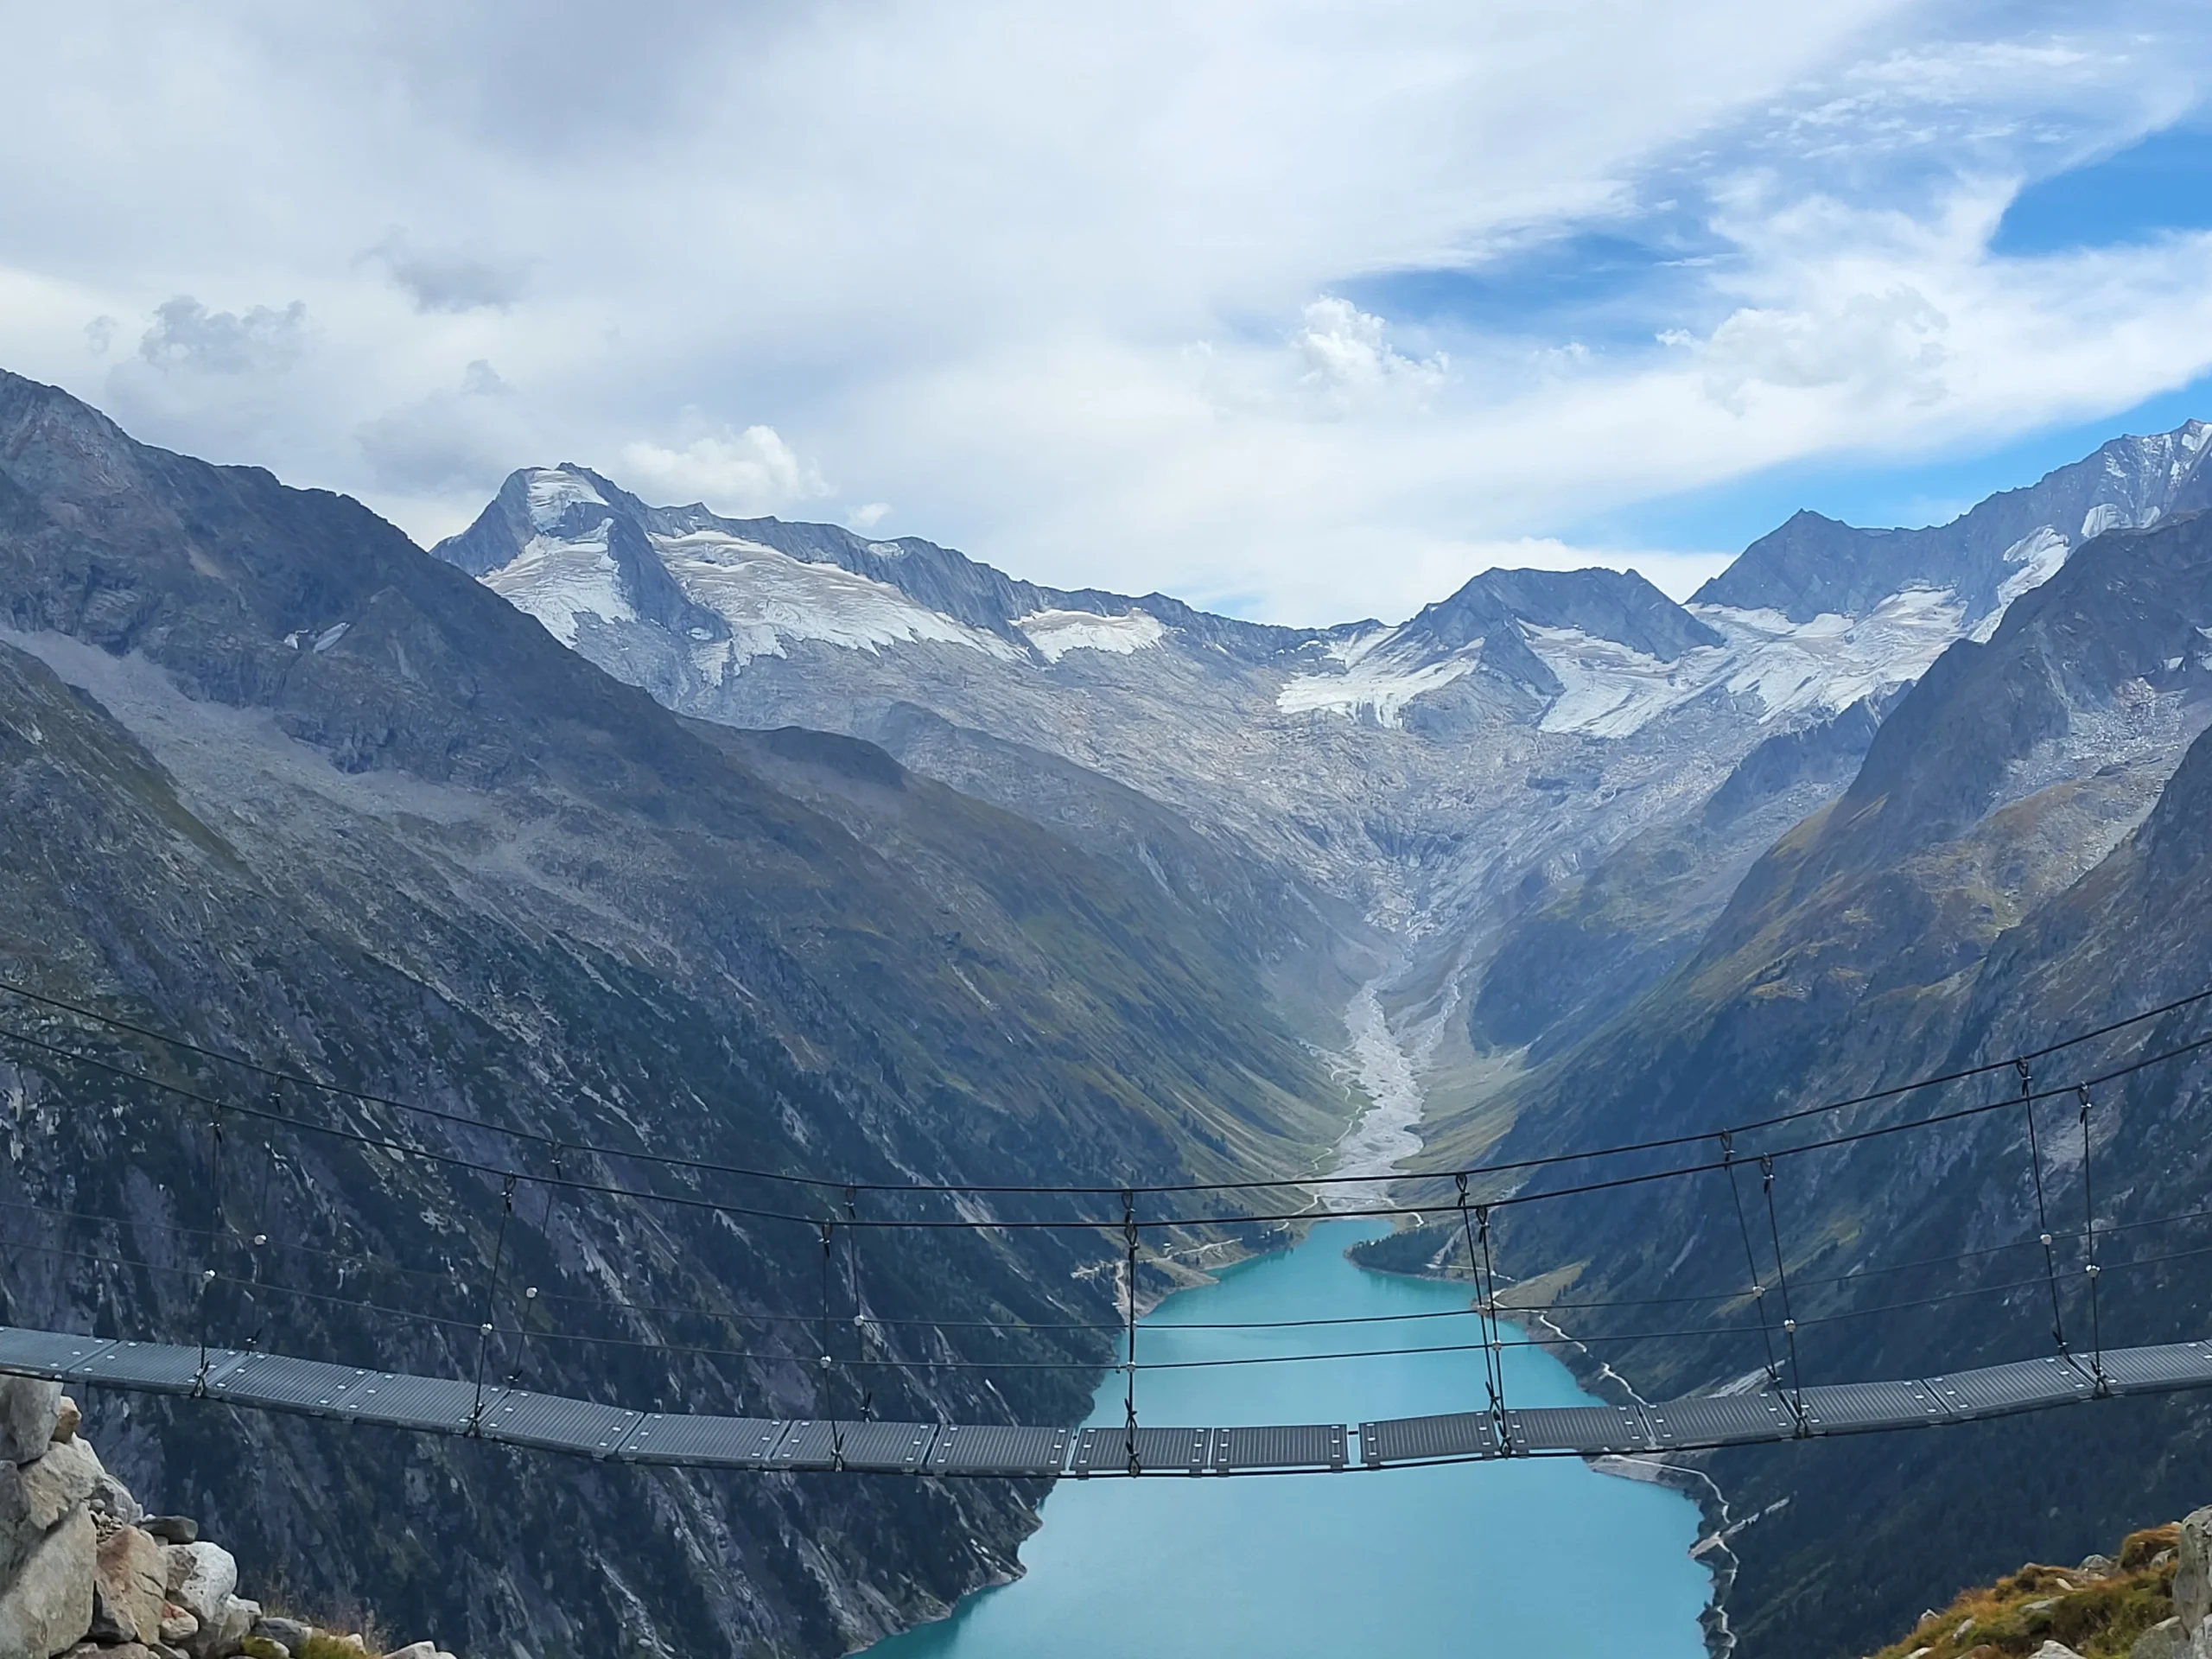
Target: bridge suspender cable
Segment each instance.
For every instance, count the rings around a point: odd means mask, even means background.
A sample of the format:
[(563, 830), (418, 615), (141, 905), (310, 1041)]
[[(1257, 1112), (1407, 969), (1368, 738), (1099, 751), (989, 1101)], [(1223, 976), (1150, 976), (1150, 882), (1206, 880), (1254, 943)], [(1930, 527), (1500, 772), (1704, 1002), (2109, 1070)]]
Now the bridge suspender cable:
[(2098, 1290), (2101, 1268), (2097, 1260), (2094, 1202), (2091, 1162), (2092, 1095), (2086, 1083), (2077, 1088), (2082, 1147), (2082, 1183), (2085, 1216), (2084, 1243), (2092, 1338), (2092, 1367), (2095, 1390), (2100, 1396), (2109, 1395), (2109, 1382), (2103, 1370)]
[[(211, 1259), (219, 1255), (224, 1227), (220, 1188), (221, 1150), (223, 1142), (222, 1105), (211, 1101), (209, 1115), (209, 1230), (207, 1254)], [(199, 1359), (193, 1389), (195, 1397), (205, 1395), (209, 1366), (208, 1341), (212, 1298), (219, 1271), (212, 1261), (203, 1268), (200, 1286)]]
[(856, 1191), (849, 1185), (845, 1195), (847, 1220), (846, 1249), (847, 1281), (855, 1342), (855, 1374), (852, 1383), (858, 1396), (857, 1415), (864, 1421), (875, 1421), (872, 1389), (866, 1384), (861, 1375), (868, 1364), (868, 1322), (862, 1309), (857, 1276), (857, 1243), (859, 1233)]
[(1803, 1382), (1796, 1342), (1796, 1325), (1791, 1307), (1786, 1268), (1779, 1237), (1774, 1193), (1774, 1171), (1772, 1157), (1762, 1154), (1759, 1160), (1783, 1313), (1782, 1326), (1786, 1340), (1791, 1378), (1793, 1407), (1798, 1436), (1809, 1433), (1803, 1402)]
[[(1505, 1435), (1502, 1379), (1499, 1370), (1501, 1355), (1496, 1341), (1497, 1309), (1492, 1287), (1486, 1279), (1470, 1217), (1468, 1178), (1463, 1173), (1455, 1177), (1458, 1210), (1467, 1249), (1469, 1273), (1473, 1287), (1482, 1346), (1488, 1408), (1501, 1446), (1510, 1444)], [(1485, 1240), (1487, 1236), (1487, 1207), (1483, 1211)]]
[(835, 1219), (827, 1217), (818, 1223), (821, 1253), (821, 1306), (819, 1332), (819, 1383), (816, 1395), (817, 1410), (830, 1427), (833, 1466), (842, 1469), (843, 1465), (842, 1424), (836, 1415), (834, 1396), (835, 1359), (832, 1344), (832, 1296)]
[(1139, 1230), (1135, 1217), (1134, 1191), (1123, 1191), (1125, 1255), (1124, 1278), (1126, 1322), (1125, 1452), (1128, 1472), (1135, 1476), (1141, 1469), (1136, 1438), (1138, 1423), (1135, 1398), (1136, 1371), (1136, 1318)]
[(2052, 1316), (2052, 1335), (2060, 1356), (2066, 1356), (2069, 1351), (2064, 1332), (2056, 1262), (2055, 1242), (2046, 1213), (2045, 1193), (2036, 1116), (2032, 1075), (2028, 1059), (2021, 1058), (2015, 1062), (2020, 1085), (2020, 1098), (2027, 1125), (2039, 1239), (2044, 1254)]
[(1782, 1373), (1773, 1343), (1773, 1334), (1764, 1300), (1765, 1292), (1735, 1173), (1732, 1133), (1724, 1130), (1719, 1136), (1722, 1150), (1722, 1172), (1730, 1189), (1750, 1276), (1750, 1288), (1758, 1316), (1766, 1357), (1766, 1372), (1770, 1386), (1780, 1387)]
[(489, 1347), (495, 1327), (497, 1294), (503, 1270), (505, 1239), (513, 1214), (513, 1199), (518, 1177), (510, 1171), (504, 1177), (501, 1197), (502, 1207), (489, 1279), (486, 1282), (483, 1303), (483, 1317), (479, 1328), (479, 1346), (474, 1382), (474, 1402), (468, 1421), (468, 1433), (473, 1436), (480, 1432), (484, 1402), (484, 1382)]

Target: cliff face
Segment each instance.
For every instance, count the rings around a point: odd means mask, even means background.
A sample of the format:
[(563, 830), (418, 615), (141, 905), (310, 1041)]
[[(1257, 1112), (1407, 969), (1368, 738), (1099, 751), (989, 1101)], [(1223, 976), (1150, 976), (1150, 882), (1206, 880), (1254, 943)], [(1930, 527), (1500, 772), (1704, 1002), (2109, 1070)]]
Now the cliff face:
[[(61, 394), (0, 375), (0, 977), (303, 1076), (546, 1136), (537, 1144), (301, 1088), (0, 996), (0, 1212), (9, 1322), (111, 1335), (214, 1340), (458, 1376), (476, 1371), (642, 1408), (1071, 1421), (1087, 1401), (1096, 1335), (893, 1326), (884, 1349), (856, 1350), (849, 1315), (1081, 1325), (1115, 1319), (1105, 1242), (1087, 1236), (867, 1238), (841, 1268), (835, 1365), (821, 1367), (822, 1254), (814, 1224), (739, 1223), (699, 1200), (767, 1209), (768, 1188), (549, 1149), (583, 1142), (760, 1168), (898, 1179), (1113, 1179), (1309, 1163), (1350, 1104), (1273, 1011), (1261, 969), (1220, 917), (1117, 861), (909, 773), (867, 745), (703, 733), (593, 667), (516, 610), (350, 502), (142, 447)], [(655, 1475), (175, 1404), (87, 1398), (88, 1424), (115, 1468), (206, 1520), (256, 1581), (372, 1606), (473, 1651), (564, 1656), (839, 1653), (1010, 1573), (1037, 1493), (1006, 1485)], [(500, 1179), (265, 1122), (220, 1119), (140, 1077), (513, 1173), (520, 1184), (503, 1243)], [(689, 1208), (646, 1207), (531, 1185), (550, 1174), (680, 1194)]]

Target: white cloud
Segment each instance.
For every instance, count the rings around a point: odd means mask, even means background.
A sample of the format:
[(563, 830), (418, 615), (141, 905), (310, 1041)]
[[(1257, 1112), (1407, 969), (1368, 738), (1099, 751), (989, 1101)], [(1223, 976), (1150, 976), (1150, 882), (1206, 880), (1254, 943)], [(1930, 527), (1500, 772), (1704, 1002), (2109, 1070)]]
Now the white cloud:
[(625, 444), (620, 450), (620, 474), (625, 486), (659, 504), (702, 503), (731, 517), (757, 517), (781, 512), (833, 493), (816, 468), (799, 456), (772, 427), (760, 424), (699, 438), (677, 449), (638, 440)]
[(1742, 411), (1746, 389), (1754, 383), (1795, 388), (1850, 388), (1866, 398), (1885, 402), (1896, 396), (1923, 407), (1939, 401), (1947, 389), (1942, 377), (1948, 320), (1913, 288), (1901, 284), (1878, 294), (1855, 292), (1824, 314), (1745, 307), (1732, 312), (1703, 342), (1677, 330), (1662, 335), (1662, 343), (1688, 346), (1704, 362), (1709, 394), (1732, 410)]
[[(181, 295), (161, 304), (139, 344), (139, 356), (160, 371), (230, 374), (264, 372), (289, 365), (302, 353), (307, 326), (306, 306), (297, 300), (280, 308), (256, 305), (243, 315), (213, 311), (189, 296)], [(98, 328), (100, 318), (88, 325), (88, 333)]]
[(1303, 382), (1319, 390), (1341, 409), (1357, 409), (1394, 394), (1409, 394), (1419, 402), (1444, 384), (1449, 359), (1440, 353), (1419, 361), (1402, 354), (1388, 342), (1383, 318), (1364, 312), (1341, 297), (1325, 296), (1307, 305), (1294, 343), (1306, 366)]
[[(1777, 9), (1760, 0), (1628, 7), (1611, 0), (1327, 0), (1051, 8), (1001, 0), (897, 0), (801, 13), (643, 0), (612, 30), (581, 0), (340, 9), (86, 0), (10, 20), (11, 96), (0, 113), (0, 363), (87, 394), (149, 439), (361, 495), (427, 538), (473, 517), (490, 474), (567, 458), (594, 465), (648, 495), (874, 524), (873, 504), (897, 501), (899, 525), (1046, 582), (1174, 591), (1287, 620), (1409, 613), (1491, 558), (1641, 500), (1808, 457), (1920, 454), (2122, 408), (2212, 365), (2212, 244), (2190, 236), (2126, 252), (1993, 260), (1986, 239), (2018, 182), (2170, 121), (2212, 85), (2212, 27), (2192, 5), (2127, 0), (2050, 29), (1907, 0)], [(1660, 205), (1697, 260), (1616, 300), (1632, 327), (1547, 322), (1541, 248), (1557, 232), (1638, 233)], [(1516, 312), (1492, 294), (1424, 313), (1374, 278), (1511, 251), (1534, 261)], [(467, 382), (474, 362), (495, 363), (507, 394)], [(87, 323), (118, 318), (109, 356)]]
[(416, 245), (404, 231), (395, 229), (361, 256), (363, 261), (380, 264), (419, 312), (464, 313), (480, 309), (510, 309), (523, 289), (523, 273), (517, 264), (454, 250), (426, 250)]

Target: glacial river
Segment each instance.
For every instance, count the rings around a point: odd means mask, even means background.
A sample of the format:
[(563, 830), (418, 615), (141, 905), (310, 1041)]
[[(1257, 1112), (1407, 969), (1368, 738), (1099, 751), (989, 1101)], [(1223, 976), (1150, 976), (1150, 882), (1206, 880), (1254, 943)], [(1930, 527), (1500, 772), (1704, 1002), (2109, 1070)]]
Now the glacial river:
[[(1699, 1616), (1709, 1595), (1710, 1576), (1688, 1553), (1700, 1529), (1696, 1506), (1670, 1489), (1598, 1474), (1573, 1459), (1274, 1478), (1061, 1480), (1022, 1551), (1023, 1579), (966, 1599), (950, 1618), (877, 1643), (868, 1659), (1349, 1659), (1365, 1655), (1548, 1656), (1548, 1659), (1703, 1659)], [(1380, 1230), (1376, 1222), (1322, 1224), (1298, 1248), (1231, 1268), (1216, 1284), (1173, 1295), (1141, 1325), (1139, 1358), (1158, 1360), (1433, 1346), (1475, 1339), (1471, 1318), (1287, 1332), (1193, 1331), (1199, 1323), (1423, 1313), (1465, 1308), (1467, 1288), (1365, 1272), (1343, 1258), (1344, 1247)], [(1139, 1377), (1140, 1420), (1161, 1424), (1338, 1421), (1478, 1408), (1484, 1400), (1480, 1354), (1465, 1352), (1148, 1373)], [(1587, 1402), (1568, 1370), (1539, 1350), (1508, 1351), (1508, 1400), (1541, 1406)], [(1124, 1415), (1120, 1377), (1102, 1384), (1089, 1421), (1119, 1425)]]

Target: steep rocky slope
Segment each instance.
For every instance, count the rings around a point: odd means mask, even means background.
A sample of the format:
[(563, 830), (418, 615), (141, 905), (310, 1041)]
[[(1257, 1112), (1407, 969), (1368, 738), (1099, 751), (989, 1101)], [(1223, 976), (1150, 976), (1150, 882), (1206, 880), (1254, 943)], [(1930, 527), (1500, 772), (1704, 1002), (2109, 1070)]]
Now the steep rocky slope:
[[(1987, 644), (1956, 644), (1883, 722), (1851, 786), (1763, 855), (1687, 957), (1649, 992), (1514, 1084), (1521, 1126), (1500, 1153), (1695, 1133), (2009, 1055), (2212, 986), (2212, 954), (2200, 928), (2212, 887), (2204, 827), (2212, 785), (2212, 521), (2185, 515), (2148, 531), (2107, 532), (2009, 612)], [(2212, 1178), (2193, 1122), (2207, 1071), (2202, 1052), (2119, 1080), (2089, 1102), (2102, 1291), (2093, 1317), (2082, 1270), (2085, 1147), (2075, 1099), (2042, 1104), (2040, 1205), (2024, 1117), (2012, 1110), (1785, 1160), (1776, 1176), (1780, 1235), (1794, 1295), (1798, 1360), (1808, 1381), (1930, 1374), (2050, 1350), (2052, 1324), (2037, 1232), (2058, 1228), (2060, 1319), (2077, 1351), (2090, 1348), (2094, 1316), (2109, 1342), (2166, 1340), (2212, 1329), (2212, 1306), (2190, 1263), (2204, 1242), (2200, 1216)], [(1993, 1573), (2026, 1551), (2022, 1530), (2055, 1504), (2065, 1512), (2062, 1540), (2109, 1533), (2150, 1494), (2176, 1502), (2202, 1431), (2188, 1403), (2098, 1402), (2069, 1414), (1929, 1436), (1904, 1454), (1893, 1440), (1843, 1441), (1713, 1460), (1739, 1512), (1770, 1511), (1743, 1535), (1734, 1618), (1745, 1656), (1847, 1652), (1937, 1592), (1916, 1540), (1955, 1532), (1966, 1511), (1987, 1515), (1950, 1569)], [(1573, 1301), (1694, 1295), (1744, 1286), (1745, 1239), (1724, 1183), (1713, 1176), (1516, 1211), (1503, 1243), (1520, 1271), (1580, 1263)], [(1704, 1315), (1728, 1335), (1605, 1346), (1607, 1360), (1655, 1395), (1754, 1378), (1765, 1358), (1752, 1302), (1740, 1294)], [(2002, 1100), (2014, 1084), (2002, 1077), (1867, 1104), (1737, 1144), (1738, 1155)], [(2212, 1031), (2197, 1007), (2043, 1063), (2046, 1084), (2083, 1076)], [(1652, 1311), (1585, 1308), (1560, 1319), (1593, 1338), (1649, 1328)]]
[[(356, 1090), (577, 1141), (842, 1176), (1024, 1178), (1310, 1165), (1340, 1128), (1349, 1102), (1271, 1010), (1260, 962), (1216, 911), (1179, 905), (1152, 878), (906, 772), (878, 750), (692, 729), (352, 503), (143, 448), (57, 391), (0, 377), (0, 976)], [(502, 1245), (499, 1178), (233, 1119), (216, 1154), (207, 1113), (149, 1087), (15, 1043), (0, 1051), (10, 1153), (0, 1181), (11, 1321), (219, 1341), (470, 1376), (489, 1306), (495, 1374), (640, 1406), (856, 1411), (1052, 1420), (1077, 1413), (1100, 1344), (1081, 1332), (1039, 1333), (1023, 1355), (1075, 1370), (856, 1370), (815, 1363), (822, 1280), (817, 1230), (531, 1189), (529, 1177), (560, 1173), (761, 1206), (760, 1182), (709, 1185), (507, 1140), (267, 1080), (10, 1000), (0, 1024), (134, 1074), (514, 1170), (524, 1182)], [(485, 1651), (836, 1653), (1009, 1570), (1033, 1494), (998, 1487), (660, 1477), (160, 1403), (86, 1402), (109, 1461), (217, 1527), (257, 1579), (351, 1596)], [(850, 1283), (877, 1317), (1112, 1319), (1104, 1239), (942, 1234), (856, 1253)], [(918, 1331), (887, 1339), (907, 1359), (1001, 1359), (986, 1333)], [(508, 1275), (487, 1305), (495, 1250)]]
[[(703, 507), (653, 508), (578, 465), (518, 471), (472, 529), (436, 549), (613, 673), (688, 714), (746, 728), (797, 724), (862, 735), (964, 791), (1130, 849), (1164, 831), (1188, 859), (1244, 874), (1224, 885), (1249, 937), (1274, 959), (1360, 963), (1338, 943), (1360, 934), (1329, 900), (1364, 916), (1389, 947), (1368, 970), (1403, 1040), (1421, 1048), (1440, 1103), (1481, 1103), (1529, 1042), (1556, 1048), (1652, 984), (1689, 949), (1756, 856), (1848, 782), (1885, 708), (1955, 639), (1989, 636), (2007, 610), (2101, 531), (2149, 524), (2197, 499), (2206, 429), (2193, 423), (2166, 435), (2115, 440), (2092, 456), (1929, 531), (1866, 531), (1802, 516), (1753, 547), (1685, 608), (1630, 573), (1487, 571), (1404, 623), (1270, 629), (1199, 613), (1169, 598), (1042, 589), (916, 537), (879, 543), (833, 526), (720, 518)], [(1039, 755), (1056, 760), (1049, 790), (1032, 781)]]

